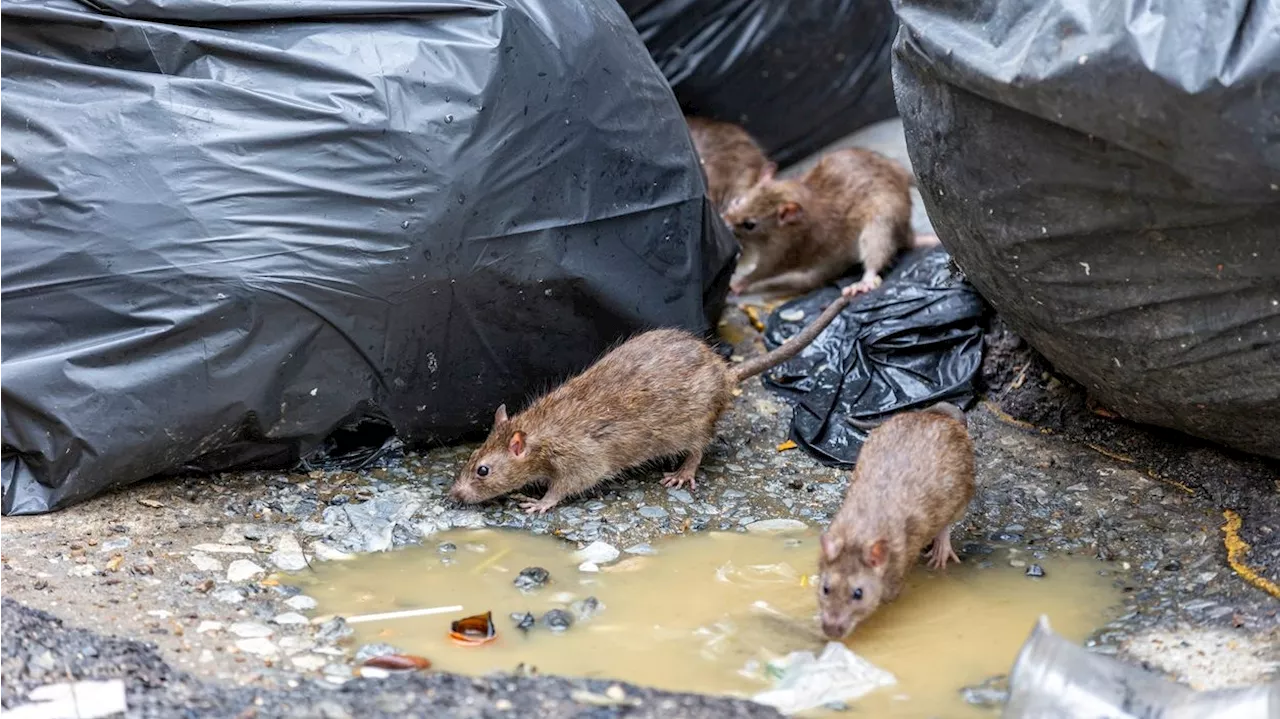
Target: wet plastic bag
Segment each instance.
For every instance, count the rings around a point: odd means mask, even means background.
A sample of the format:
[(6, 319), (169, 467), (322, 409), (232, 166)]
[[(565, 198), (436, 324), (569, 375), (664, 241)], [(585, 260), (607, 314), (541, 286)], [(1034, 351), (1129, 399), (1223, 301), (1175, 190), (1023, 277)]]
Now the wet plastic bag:
[[(796, 357), (764, 374), (764, 384), (795, 401), (790, 438), (825, 465), (852, 467), (870, 428), (897, 412), (920, 409), (944, 400), (966, 409), (976, 398), (975, 384), (981, 367), (984, 304), (973, 288), (954, 273), (947, 253), (940, 248), (915, 251), (903, 257), (877, 292), (860, 296), (808, 347)], [(773, 349), (798, 331), (840, 294), (838, 289), (830, 286), (780, 306), (768, 319), (763, 339)], [(850, 277), (841, 284), (857, 281)]]
[(700, 171), (675, 99), (622, 10), (611, 3), (445, 0), (279, 2), (14, 0), (3, 4), (3, 512), (40, 513), (146, 477), (182, 470), (293, 464), (337, 429), (368, 417), (386, 421), (407, 443), (445, 441), (486, 430), (498, 403), (519, 404), (529, 393), (579, 370), (620, 337), (659, 324), (705, 331), (719, 314), (736, 247), (708, 206)]
[(1002, 714), (1002, 718), (1074, 719), (1081, 717), (1103, 717), (1122, 719), (1269, 719), (1280, 714), (1280, 682), (1248, 687), (1198, 692), (1154, 674), (1105, 656), (1094, 654), (1054, 633), (1043, 615), (1020, 651), (1010, 676), (1010, 696)]
[(932, 224), (966, 275), (1016, 332), (1108, 408), (1132, 420), (1168, 427), (1254, 453), (1280, 458), (1280, 130), (1280, 11), (1275, 3), (1081, 3), (1058, 0), (990, 0), (960, 4), (931, 0), (900, 0), (894, 76), (911, 158)]
[(890, 72), (892, 41), (898, 28), (889, 0), (855, 0), (835, 3), (824, 0), (620, 0), (683, 106), (691, 114), (738, 123), (751, 132), (774, 161), (786, 166), (861, 128), (897, 115)]

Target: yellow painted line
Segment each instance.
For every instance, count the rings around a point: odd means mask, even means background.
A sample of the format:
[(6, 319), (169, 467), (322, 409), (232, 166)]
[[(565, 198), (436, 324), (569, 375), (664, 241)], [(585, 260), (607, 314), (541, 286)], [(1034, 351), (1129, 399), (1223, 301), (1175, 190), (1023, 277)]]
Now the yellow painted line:
[(1247, 582), (1279, 599), (1280, 597), (1280, 586), (1263, 577), (1245, 563), (1244, 559), (1250, 550), (1250, 545), (1240, 538), (1239, 530), (1242, 525), (1242, 520), (1239, 514), (1229, 509), (1222, 512), (1226, 522), (1221, 528), (1224, 533), (1224, 543), (1227, 553), (1227, 561), (1232, 570)]

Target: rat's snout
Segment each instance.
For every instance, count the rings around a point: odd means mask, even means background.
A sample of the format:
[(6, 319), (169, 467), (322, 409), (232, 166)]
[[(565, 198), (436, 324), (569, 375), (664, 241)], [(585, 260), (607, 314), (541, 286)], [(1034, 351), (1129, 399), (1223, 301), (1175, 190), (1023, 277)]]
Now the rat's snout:
[(455, 482), (448, 492), (448, 495), (451, 500), (461, 503), (469, 503), (472, 501), (468, 493), (460, 482)]
[(822, 619), (822, 631), (827, 638), (833, 641), (840, 641), (847, 637), (851, 632), (853, 628), (853, 622), (850, 620), (834, 620), (825, 616)]

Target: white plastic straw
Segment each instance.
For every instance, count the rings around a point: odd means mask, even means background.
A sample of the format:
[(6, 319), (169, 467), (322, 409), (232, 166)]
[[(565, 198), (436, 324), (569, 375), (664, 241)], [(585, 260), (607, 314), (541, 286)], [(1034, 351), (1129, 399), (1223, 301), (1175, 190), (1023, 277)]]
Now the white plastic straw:
[(415, 609), (354, 616), (345, 618), (348, 624), (353, 624), (374, 621), (414, 617), (459, 612), (463, 609), (462, 605), (453, 605), (430, 608)]

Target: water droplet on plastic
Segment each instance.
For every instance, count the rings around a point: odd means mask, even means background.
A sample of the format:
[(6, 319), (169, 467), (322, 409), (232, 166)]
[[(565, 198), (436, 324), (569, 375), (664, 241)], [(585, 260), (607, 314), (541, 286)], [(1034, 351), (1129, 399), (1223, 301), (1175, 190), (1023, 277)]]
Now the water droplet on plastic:
[(407, 201), (407, 203), (411, 205), (415, 203), (415, 198), (408, 198)]
[(445, 122), (448, 123), (452, 123), (454, 119), (452, 114), (450, 114), (445, 116)]
[(398, 163), (402, 162), (403, 158), (403, 156), (398, 154), (395, 158), (395, 162)]
[(402, 222), (402, 228), (406, 229), (409, 227), (410, 223), (407, 219)]
[(458, 198), (458, 202), (460, 205), (465, 204), (466, 197), (465, 194), (460, 194)]

